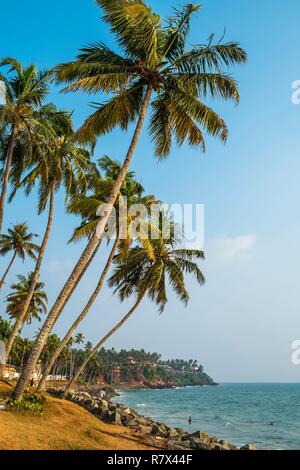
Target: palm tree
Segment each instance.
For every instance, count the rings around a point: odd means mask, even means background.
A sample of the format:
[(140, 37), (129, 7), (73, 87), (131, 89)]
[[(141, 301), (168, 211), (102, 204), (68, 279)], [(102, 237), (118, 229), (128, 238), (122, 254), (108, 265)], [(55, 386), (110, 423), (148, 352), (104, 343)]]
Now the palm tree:
[[(11, 319), (16, 320), (19, 318), (22, 311), (22, 307), (24, 300), (27, 296), (32, 281), (33, 273), (30, 273), (27, 278), (21, 274), (17, 276), (19, 282), (11, 286), (12, 292), (7, 297), (7, 306), (6, 311)], [(47, 295), (44, 290), (45, 285), (42, 281), (35, 284), (35, 289), (25, 316), (22, 321), (22, 324), (26, 323), (31, 324), (32, 320), (35, 319), (41, 322), (41, 315), (46, 313), (47, 309)]]
[[(12, 328), (11, 324), (8, 320), (4, 320), (0, 315), (0, 341), (6, 342), (8, 339), (11, 333), (11, 328)], [(0, 376), (1, 378), (1, 374)]]
[(81, 333), (77, 333), (75, 337), (74, 341), (76, 345), (79, 345), (84, 343), (84, 335)]
[(3, 81), (5, 85), (5, 102), (0, 104), (0, 128), (7, 134), (4, 166), (2, 186), (0, 196), (0, 234), (2, 230), (5, 201), (13, 158), (14, 147), (19, 138), (25, 139), (28, 149), (30, 149), (35, 139), (35, 133), (37, 129), (45, 129), (39, 120), (38, 109), (48, 93), (48, 84), (50, 77), (49, 72), (38, 72), (36, 66), (32, 65), (24, 67), (15, 58), (6, 57), (0, 61), (0, 67), (5, 66), (9, 66), (9, 71), (6, 77), (0, 73), (0, 81)]
[(69, 382), (64, 392), (63, 397), (65, 398), (75, 382), (77, 381), (88, 363), (108, 339), (124, 325), (138, 308), (146, 295), (159, 306), (160, 313), (163, 312), (168, 300), (167, 295), (167, 282), (177, 295), (180, 301), (187, 305), (189, 300), (189, 296), (185, 286), (185, 274), (192, 274), (200, 285), (206, 281), (198, 265), (198, 261), (204, 259), (204, 254), (201, 250), (177, 249), (178, 238), (176, 227), (171, 223), (172, 230), (169, 239), (165, 240), (162, 237), (156, 240), (151, 241), (153, 248), (154, 257), (149, 257), (149, 253), (144, 247), (136, 246), (131, 248), (127, 259), (124, 260), (123, 252), (119, 252), (115, 259), (117, 267), (115, 272), (109, 281), (110, 286), (115, 287), (115, 292), (119, 292), (119, 296), (122, 301), (132, 295), (136, 295), (136, 301), (133, 306), (128, 312), (97, 344), (90, 352), (77, 370), (75, 375)]
[(0, 256), (4, 256), (13, 251), (13, 255), (9, 264), (0, 282), (0, 289), (3, 287), (6, 277), (12, 267), (14, 262), (17, 257), (21, 258), (23, 263), (27, 254), (31, 259), (36, 260), (36, 255), (34, 254), (39, 252), (39, 246), (33, 243), (32, 242), (33, 238), (38, 236), (36, 234), (30, 233), (27, 223), (24, 222), (19, 224), (14, 225), (13, 228), (8, 228), (8, 234), (0, 234)]
[(228, 130), (225, 122), (212, 109), (205, 105), (202, 99), (209, 95), (213, 98), (229, 99), (239, 102), (239, 95), (236, 82), (226, 71), (229, 65), (246, 63), (246, 52), (235, 42), (224, 44), (219, 40), (215, 45), (212, 38), (207, 45), (198, 46), (190, 51), (186, 51), (191, 15), (200, 8), (189, 4), (175, 14), (164, 27), (160, 18), (141, 0), (97, 0), (98, 5), (104, 10), (106, 21), (115, 35), (124, 55), (117, 54), (101, 43), (84, 48), (75, 61), (58, 66), (55, 71), (58, 82), (69, 83), (68, 91), (82, 90), (89, 93), (106, 92), (115, 94), (104, 104), (99, 106), (97, 110), (84, 124), (79, 134), (83, 141), (88, 142), (94, 141), (95, 137), (109, 132), (118, 125), (126, 131), (130, 123), (136, 122), (135, 130), (121, 170), (108, 200), (108, 209), (99, 224), (58, 296), (48, 316), (43, 338), (35, 346), (13, 394), (13, 398), (19, 398), (23, 394), (31, 373), (42, 350), (44, 340), (50, 332), (63, 306), (70, 296), (96, 245), (104, 232), (111, 213), (134, 155), (150, 105), (152, 109), (149, 131), (154, 142), (156, 155), (161, 158), (170, 154), (173, 136), (180, 146), (185, 142), (205, 150), (203, 131), (226, 142)]
[[(105, 199), (105, 193), (107, 196), (107, 188), (117, 177), (120, 170), (120, 165), (108, 157), (104, 157), (100, 162), (101, 169), (106, 171), (106, 180), (102, 179), (98, 181), (98, 192), (90, 196), (75, 196), (69, 206), (70, 211), (74, 213), (78, 213), (85, 217), (84, 223), (75, 232), (73, 238), (76, 239), (86, 235), (90, 236), (99, 220), (95, 215), (99, 206)], [(50, 359), (44, 370), (38, 386), (38, 390), (43, 390), (46, 384), (47, 377), (53, 365), (60, 353), (66, 345), (80, 324), (85, 318), (93, 306), (103, 287), (107, 275), (111, 266), (117, 248), (121, 243), (123, 255), (125, 258), (131, 242), (130, 229), (131, 224), (138, 219), (141, 224), (146, 223), (142, 216), (135, 216), (127, 217), (127, 231), (125, 240), (120, 240), (120, 233), (117, 229), (116, 237), (109, 255), (96, 287), (85, 306), (68, 331), (56, 351)], [(135, 204), (143, 204), (144, 208), (149, 208), (153, 204), (157, 203), (154, 196), (142, 196), (143, 190), (141, 185), (134, 180), (134, 173), (127, 174), (120, 193), (126, 198), (127, 207), (129, 208)], [(149, 249), (149, 241), (142, 229), (141, 243), (143, 243), (146, 249)], [(150, 250), (150, 256), (153, 251)]]
[[(83, 334), (81, 333), (77, 333), (75, 336), (74, 340), (74, 344), (78, 346), (79, 346), (84, 343), (84, 339), (85, 339)], [(72, 377), (74, 374), (76, 360), (76, 358), (78, 351), (79, 350), (75, 349), (73, 359), (73, 364)], [(42, 388), (41, 384), (39, 384), (39, 389), (40, 387)]]
[[(60, 342), (60, 338), (55, 334), (52, 334), (48, 336), (47, 340), (42, 352), (41, 359), (42, 357), (42, 362), (44, 363), (53, 352), (56, 348), (57, 346)], [(37, 335), (38, 336), (39, 332)]]
[(44, 115), (44, 120), (47, 125), (52, 127), (56, 135), (56, 145), (50, 150), (46, 144), (45, 153), (41, 159), (38, 154), (36, 160), (31, 159), (27, 169), (27, 173), (21, 181), (17, 181), (20, 171), (17, 164), (13, 170), (13, 179), (15, 179), (15, 188), (13, 194), (21, 187), (25, 187), (26, 195), (30, 194), (31, 190), (38, 184), (38, 192), (39, 196), (38, 209), (39, 214), (45, 210), (47, 203), (49, 204), (47, 224), (39, 253), (31, 280), (31, 284), (27, 296), (24, 300), (20, 314), (14, 326), (10, 340), (8, 341), (6, 353), (8, 355), (12, 346), (14, 339), (25, 316), (35, 289), (36, 284), (38, 280), (44, 256), (52, 227), (54, 214), (54, 201), (55, 193), (61, 186), (65, 186), (66, 194), (69, 195), (77, 191), (86, 191), (85, 169), (89, 167), (90, 161), (90, 157), (88, 152), (85, 148), (79, 147), (74, 139), (70, 114), (64, 111), (58, 111), (55, 106), (50, 104), (43, 107), (40, 112)]
[(89, 353), (92, 350), (93, 346), (91, 342), (89, 341), (87, 341), (84, 347), (84, 349), (85, 353)]
[[(47, 309), (46, 305), (48, 300), (47, 295), (44, 290), (45, 283), (39, 282), (35, 285), (35, 290), (25, 317), (23, 319), (20, 323), (20, 315), (22, 311), (22, 307), (24, 300), (28, 294), (33, 274), (32, 272), (27, 278), (21, 275), (17, 276), (19, 281), (18, 283), (12, 285), (13, 292), (8, 295), (6, 312), (10, 317), (10, 318), (15, 320), (14, 326), (9, 328), (7, 332), (6, 341), (8, 345), (12, 336), (12, 332), (16, 327), (16, 323), (18, 326), (17, 334), (21, 330), (24, 323), (26, 322), (30, 324), (34, 318), (41, 322), (40, 315), (46, 313)], [(21, 361), (21, 371), (22, 369), (25, 354), (30, 352), (32, 345), (27, 342), (25, 347), (25, 342), (23, 346)], [(10, 347), (9, 352), (5, 351), (5, 362), (7, 362), (9, 355), (13, 356), (16, 352), (15, 347), (15, 342), (18, 337), (14, 335), (14, 344)], [(3, 365), (0, 368), (0, 378), (2, 373)]]
[(22, 370), (24, 362), (24, 361), (26, 357), (30, 351), (32, 346), (32, 341), (27, 338), (22, 338), (19, 336), (17, 336), (13, 347), (11, 351), (10, 358), (11, 356), (11, 362), (14, 364), (19, 364), (20, 368), (20, 370)]

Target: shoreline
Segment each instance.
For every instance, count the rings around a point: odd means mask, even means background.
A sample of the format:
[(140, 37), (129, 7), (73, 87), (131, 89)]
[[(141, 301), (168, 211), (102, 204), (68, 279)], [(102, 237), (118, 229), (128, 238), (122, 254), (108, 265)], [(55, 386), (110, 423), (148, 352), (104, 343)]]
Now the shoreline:
[(125, 391), (132, 391), (145, 390), (143, 391), (152, 390), (169, 390), (195, 388), (200, 387), (198, 388), (211, 387), (220, 387), (223, 385), (221, 384), (217, 384), (217, 383), (213, 385), (201, 385), (197, 384), (180, 386), (176, 385), (160, 387), (161, 386), (155, 386), (151, 387), (147, 386), (133, 386), (131, 387), (126, 385), (122, 386), (117, 386), (114, 390), (117, 394), (119, 390), (120, 391), (124, 392)]
[[(239, 447), (226, 440), (211, 436), (207, 433), (201, 430), (191, 433), (177, 427), (172, 427), (148, 417), (142, 415), (132, 408), (124, 404), (101, 398), (97, 395), (93, 395), (85, 391), (71, 391), (68, 400), (83, 407), (106, 423), (125, 427), (131, 431), (133, 436), (139, 439), (143, 444), (166, 450), (177, 450), (181, 451), (194, 450), (235, 451), (241, 450), (250, 451), (257, 451), (256, 445), (248, 444)], [(59, 396), (59, 390), (48, 390), (48, 393), (54, 393)]]
[[(185, 451), (204, 450), (232, 451), (245, 450), (256, 450), (256, 446), (248, 445), (239, 447), (226, 440), (220, 440), (202, 431), (198, 431), (191, 433), (180, 428), (170, 426), (140, 414), (132, 408), (123, 404), (100, 398), (101, 388), (90, 392), (78, 390), (72, 391), (66, 400), (60, 399), (62, 389), (54, 388), (47, 388), (47, 399), (42, 416), (37, 416), (29, 412), (21, 413), (6, 407), (6, 401), (9, 396), (12, 385), (0, 381), (0, 400), (2, 404), (0, 425), (0, 449), (31, 450), (98, 450), (104, 450), (108, 449), (121, 450), (153, 449)], [(27, 434), (26, 441), (24, 437), (25, 429)]]

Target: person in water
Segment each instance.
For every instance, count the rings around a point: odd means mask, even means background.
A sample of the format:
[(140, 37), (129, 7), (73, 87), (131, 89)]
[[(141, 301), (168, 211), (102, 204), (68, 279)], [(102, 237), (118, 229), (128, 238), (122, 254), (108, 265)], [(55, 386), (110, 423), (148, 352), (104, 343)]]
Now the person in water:
[(188, 420), (189, 424), (192, 424), (192, 418), (190, 415)]

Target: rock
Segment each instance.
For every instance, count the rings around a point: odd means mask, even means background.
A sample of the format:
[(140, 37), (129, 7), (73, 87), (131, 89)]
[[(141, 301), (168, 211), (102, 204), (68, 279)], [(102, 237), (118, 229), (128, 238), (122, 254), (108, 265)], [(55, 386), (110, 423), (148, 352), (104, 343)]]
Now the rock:
[(90, 405), (87, 406), (87, 408), (90, 412), (95, 413), (96, 409), (97, 411), (99, 407), (98, 408), (98, 404), (94, 401), (93, 400), (90, 404)]
[(189, 441), (188, 441), (190, 444), (190, 448), (194, 450), (209, 450), (209, 448), (207, 444), (203, 441), (195, 437), (194, 437)]
[(129, 426), (130, 422), (133, 421), (134, 421), (134, 419), (133, 415), (125, 415), (121, 413), (121, 417), (123, 425), (125, 426)]
[(225, 448), (222, 450), (229, 450), (227, 451), (233, 450), (237, 450), (237, 447), (232, 444), (228, 441), (224, 440), (220, 440), (219, 443), (219, 444)]
[(144, 418), (140, 416), (139, 416), (135, 418), (136, 421), (139, 425), (144, 426), (149, 426), (149, 422)]
[(143, 436), (149, 435), (151, 434), (152, 426), (146, 425), (148, 426), (139, 425), (138, 430), (139, 428), (139, 430)]
[(168, 437), (168, 433), (166, 429), (162, 424), (158, 423), (153, 425), (151, 433), (152, 434), (159, 437), (164, 437), (162, 438)]
[(240, 450), (245, 451), (256, 451), (258, 450), (256, 446), (253, 444), (249, 444), (245, 445), (241, 447), (240, 446)]
[(148, 417), (148, 416), (144, 418), (150, 423), (154, 424), (154, 420), (150, 417)]
[(118, 425), (122, 425), (122, 421), (120, 413), (117, 410), (113, 412), (112, 417), (113, 421), (112, 421), (113, 423)]
[(108, 410), (104, 410), (101, 415), (101, 420), (105, 421), (103, 422), (111, 423), (112, 421), (112, 412), (111, 412), (107, 409)]
[(130, 415), (128, 414), (132, 414), (132, 410), (128, 407), (124, 408), (126, 407), (121, 407), (122, 413)]
[(80, 396), (88, 399), (91, 399), (91, 395), (89, 393), (85, 392), (80, 392)]
[(120, 413), (117, 412), (119, 411), (115, 411), (105, 410), (101, 415), (101, 419), (106, 422), (112, 424), (122, 425), (122, 421)]
[(217, 443), (219, 444), (214, 444), (212, 448), (212, 450), (219, 451), (228, 451), (229, 449), (225, 446), (224, 445)]
[(167, 449), (170, 450), (178, 451), (182, 451), (186, 450), (186, 448), (179, 445), (170, 445), (170, 446), (168, 445)]
[(94, 402), (90, 397), (89, 399), (85, 399), (84, 401), (84, 405), (89, 408), (93, 406)]
[(179, 440), (169, 440), (167, 443), (167, 449), (170, 450), (185, 450), (190, 449), (189, 441), (183, 442)]
[(168, 433), (168, 437), (171, 438), (175, 438), (179, 436), (180, 436), (180, 435), (176, 429), (174, 428), (170, 428), (169, 432)]
[(104, 410), (104, 409), (108, 409), (108, 403), (107, 401), (102, 399), (99, 399), (97, 400), (98, 404), (99, 408), (100, 408)]
[(102, 412), (99, 408), (98, 404), (96, 403), (93, 409), (89, 411), (91, 411), (91, 413), (93, 413), (95, 415), (99, 415), (100, 413), (100, 416)]
[(0, 406), (0, 411), (5, 411), (6, 410), (6, 406), (2, 404)]
[(189, 436), (197, 438), (205, 442), (208, 441), (208, 443), (211, 439), (211, 437), (206, 433), (201, 431), (197, 431), (197, 432), (189, 434)]
[(109, 410), (111, 411), (115, 411), (117, 409), (117, 405), (115, 403), (109, 402), (108, 405)]
[(129, 422), (128, 427), (134, 428), (138, 427), (138, 424), (136, 420), (134, 419), (133, 419)]

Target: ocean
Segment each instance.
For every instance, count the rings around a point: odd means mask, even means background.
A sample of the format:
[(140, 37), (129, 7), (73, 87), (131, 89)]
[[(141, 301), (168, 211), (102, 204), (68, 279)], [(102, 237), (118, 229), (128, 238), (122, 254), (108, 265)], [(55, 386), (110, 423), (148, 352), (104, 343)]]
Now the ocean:
[[(273, 450), (300, 450), (300, 384), (225, 384), (217, 387), (191, 387), (166, 390), (121, 390), (115, 400), (135, 409), (141, 414), (174, 427), (179, 427), (190, 432), (200, 430), (218, 438), (227, 440), (237, 445), (256, 444), (260, 449)], [(192, 419), (192, 424), (187, 423), (190, 415)]]

